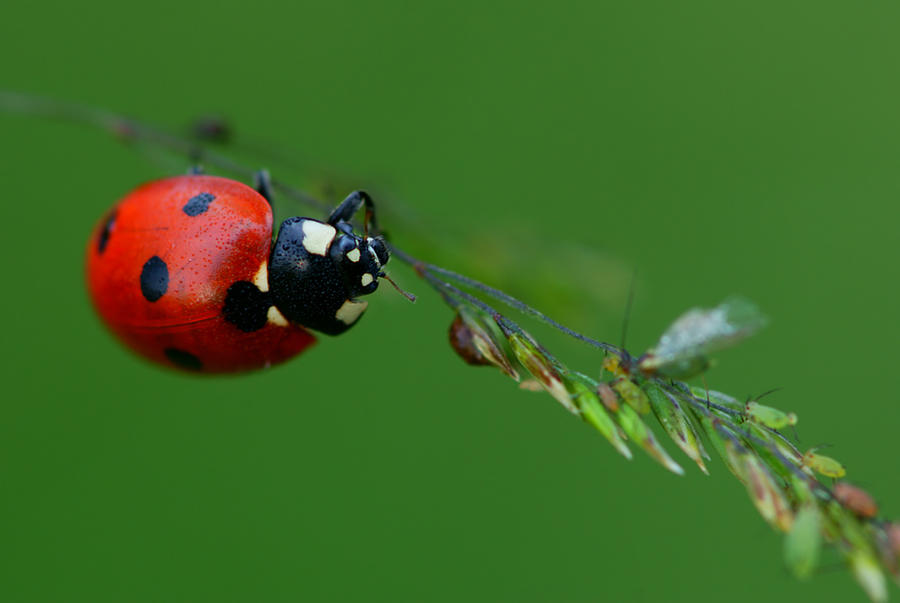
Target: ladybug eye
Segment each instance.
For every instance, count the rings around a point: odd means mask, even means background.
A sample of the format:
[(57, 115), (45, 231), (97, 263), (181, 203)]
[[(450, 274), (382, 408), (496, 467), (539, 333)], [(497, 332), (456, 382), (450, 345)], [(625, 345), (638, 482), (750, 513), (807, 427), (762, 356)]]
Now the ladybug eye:
[(381, 238), (368, 238), (368, 245), (371, 252), (374, 256), (379, 266), (379, 267), (385, 265), (389, 259), (389, 253), (384, 242)]

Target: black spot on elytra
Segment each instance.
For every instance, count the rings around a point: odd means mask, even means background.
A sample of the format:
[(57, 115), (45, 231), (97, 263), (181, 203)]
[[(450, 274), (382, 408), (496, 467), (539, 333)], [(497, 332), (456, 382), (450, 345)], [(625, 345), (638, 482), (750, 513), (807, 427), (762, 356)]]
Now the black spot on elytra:
[(207, 211), (209, 206), (216, 198), (213, 194), (204, 192), (191, 198), (182, 208), (185, 214), (192, 217), (199, 215)]
[(203, 365), (198, 357), (186, 351), (172, 347), (164, 349), (165, 356), (175, 365), (183, 369), (193, 371), (200, 371), (203, 369)]
[(98, 253), (102, 254), (106, 248), (116, 217), (116, 212), (114, 211), (109, 214), (99, 235), (98, 240)]
[(162, 259), (157, 256), (152, 256), (144, 265), (140, 277), (140, 284), (142, 293), (148, 301), (154, 302), (161, 298), (166, 292), (168, 288), (169, 278), (169, 272), (166, 264)]
[(272, 304), (269, 293), (260, 291), (258, 287), (249, 281), (237, 281), (228, 288), (223, 311), (225, 320), (245, 332), (251, 332), (260, 329), (266, 325), (268, 310)]

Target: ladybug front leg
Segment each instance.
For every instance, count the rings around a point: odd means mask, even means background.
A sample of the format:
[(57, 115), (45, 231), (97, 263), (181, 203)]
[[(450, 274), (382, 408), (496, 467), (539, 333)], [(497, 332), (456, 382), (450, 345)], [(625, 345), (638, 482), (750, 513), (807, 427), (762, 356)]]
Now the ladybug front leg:
[(365, 209), (364, 227), (367, 233), (369, 224), (371, 224), (374, 231), (378, 230), (375, 214), (374, 204), (370, 196), (364, 191), (354, 191), (340, 204), (335, 208), (327, 219), (327, 223), (336, 226), (341, 222), (348, 222), (363, 205)]
[(268, 170), (262, 169), (254, 173), (254, 188), (260, 195), (264, 197), (271, 207), (273, 206), (272, 199), (273, 199), (272, 190), (271, 178)]

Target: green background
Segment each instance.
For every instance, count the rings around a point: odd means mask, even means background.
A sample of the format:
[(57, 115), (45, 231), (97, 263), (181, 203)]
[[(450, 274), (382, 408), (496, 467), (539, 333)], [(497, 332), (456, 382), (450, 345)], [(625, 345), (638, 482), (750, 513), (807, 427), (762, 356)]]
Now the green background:
[[(628, 340), (634, 351), (644, 350), (681, 311), (741, 293), (757, 301), (773, 320), (759, 336), (722, 355), (709, 385), (741, 397), (782, 386), (770, 402), (798, 413), (803, 446), (829, 442), (853, 479), (876, 494), (887, 516), (900, 516), (900, 481), (897, 477), (898, 203), (900, 196), (900, 40), (897, 2), (688, 2), (502, 4), (389, 2), (151, 4), (39, 2), (6, 4), (0, 24), (0, 86), (106, 108), (172, 127), (211, 110), (228, 114), (248, 144), (249, 167), (272, 164), (268, 149), (291, 153), (293, 167), (272, 168), (278, 177), (305, 186), (320, 169), (340, 176), (340, 192), (365, 185), (416, 217), (393, 228), (394, 239), (507, 287), (585, 332), (617, 343), (630, 272), (637, 270), (636, 297)], [(445, 344), (450, 312), (408, 269), (395, 265), (392, 273), (421, 299), (413, 306), (383, 287), (360, 326), (277, 370), (242, 377), (199, 379), (162, 371), (129, 355), (108, 336), (89, 308), (83, 287), (82, 252), (90, 228), (111, 203), (140, 182), (182, 171), (186, 162), (138, 153), (87, 127), (0, 114), (0, 168), (3, 190), (2, 401), (0, 405), (0, 597), (5, 601), (638, 601), (861, 600), (862, 594), (845, 570), (824, 571), (807, 584), (793, 581), (781, 564), (781, 540), (757, 515), (741, 486), (715, 461), (709, 479), (691, 467), (678, 479), (639, 453), (630, 464), (547, 395), (522, 392), (498, 372), (464, 366)], [(544, 343), (579, 368), (596, 373), (600, 358), (589, 349), (536, 327)], [(551, 293), (566, 285), (581, 287), (580, 301)]]

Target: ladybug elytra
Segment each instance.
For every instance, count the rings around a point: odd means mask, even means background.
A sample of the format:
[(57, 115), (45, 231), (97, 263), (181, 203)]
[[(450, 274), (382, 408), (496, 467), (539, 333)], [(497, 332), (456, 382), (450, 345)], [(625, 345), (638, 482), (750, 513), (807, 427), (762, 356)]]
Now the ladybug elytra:
[(298, 216), (283, 221), (273, 245), (273, 217), (266, 178), (260, 178), (259, 190), (226, 178), (194, 174), (149, 182), (126, 195), (98, 224), (87, 247), (87, 280), (91, 298), (102, 319), (127, 346), (155, 362), (185, 370), (215, 373), (252, 370), (280, 363), (302, 352), (316, 341), (308, 329), (337, 336), (358, 322), (368, 303), (356, 298), (375, 292), (390, 254), (382, 238), (355, 234), (349, 221), (364, 205), (367, 217), (375, 215), (371, 198), (362, 191), (353, 192), (323, 221)]

